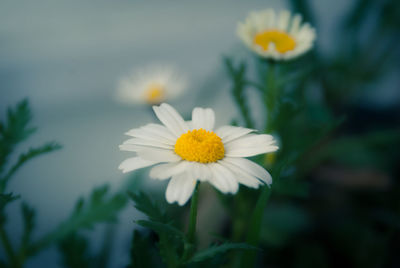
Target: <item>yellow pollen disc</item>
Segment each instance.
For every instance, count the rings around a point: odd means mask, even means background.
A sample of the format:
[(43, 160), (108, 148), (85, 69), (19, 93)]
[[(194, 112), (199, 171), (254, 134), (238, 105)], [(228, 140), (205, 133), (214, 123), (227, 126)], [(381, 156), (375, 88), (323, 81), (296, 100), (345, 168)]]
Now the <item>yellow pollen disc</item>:
[(150, 84), (145, 92), (145, 96), (146, 100), (149, 104), (157, 104), (162, 102), (164, 98), (165, 92), (165, 90), (163, 86), (157, 83), (153, 83), (151, 84)]
[(223, 158), (225, 153), (224, 146), (220, 137), (218, 137), (215, 133), (211, 131), (207, 131), (203, 129), (196, 129), (183, 134), (177, 139), (174, 150), (176, 154), (180, 156), (183, 160), (192, 161), (203, 163), (208, 163), (215, 162)]
[(270, 44), (274, 42), (276, 50), (281, 53), (285, 53), (292, 50), (296, 47), (296, 42), (293, 37), (292, 37), (286, 33), (278, 30), (266, 30), (268, 31), (261, 32), (255, 35), (254, 40), (253, 39), (254, 44), (259, 45), (264, 51), (268, 50)]

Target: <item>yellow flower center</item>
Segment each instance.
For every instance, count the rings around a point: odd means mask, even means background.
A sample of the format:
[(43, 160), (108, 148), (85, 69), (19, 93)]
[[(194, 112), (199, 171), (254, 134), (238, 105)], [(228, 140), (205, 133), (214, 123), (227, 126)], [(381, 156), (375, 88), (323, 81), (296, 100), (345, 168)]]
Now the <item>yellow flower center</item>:
[(220, 137), (218, 137), (215, 133), (211, 131), (207, 131), (203, 129), (196, 129), (183, 134), (177, 139), (174, 150), (182, 159), (189, 161), (193, 161), (203, 163), (208, 163), (215, 162), (223, 158), (225, 153), (224, 146)]
[(286, 33), (278, 30), (266, 30), (268, 31), (261, 32), (255, 35), (254, 40), (253, 39), (254, 44), (261, 46), (263, 50), (268, 50), (270, 44), (274, 42), (276, 50), (281, 53), (285, 53), (292, 50), (296, 47), (296, 42), (293, 37), (292, 37)]
[(165, 92), (164, 86), (160, 85), (162, 84), (155, 83), (151, 83), (153, 84), (150, 84), (145, 92), (145, 96), (146, 100), (149, 104), (158, 104), (162, 102), (164, 98)]

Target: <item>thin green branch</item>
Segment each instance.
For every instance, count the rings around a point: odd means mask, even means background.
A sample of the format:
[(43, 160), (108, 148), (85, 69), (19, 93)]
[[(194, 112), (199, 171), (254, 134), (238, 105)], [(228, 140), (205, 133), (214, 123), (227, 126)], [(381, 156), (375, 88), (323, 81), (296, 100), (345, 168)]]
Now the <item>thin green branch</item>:
[(20, 167), (30, 160), (40, 155), (51, 152), (56, 150), (61, 149), (61, 145), (55, 142), (48, 142), (42, 146), (35, 148), (30, 148), (28, 152), (25, 153), (20, 155), (18, 160), (10, 169), (2, 179), (1, 177), (0, 184), (0, 192), (4, 192), (7, 185), (7, 184), (12, 176)]

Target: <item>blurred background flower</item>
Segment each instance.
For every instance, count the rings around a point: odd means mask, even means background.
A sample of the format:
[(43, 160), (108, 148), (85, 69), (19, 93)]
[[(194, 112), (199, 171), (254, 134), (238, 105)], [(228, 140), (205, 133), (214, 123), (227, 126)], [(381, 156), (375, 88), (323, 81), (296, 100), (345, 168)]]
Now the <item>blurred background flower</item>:
[(152, 105), (159, 104), (162, 102), (170, 102), (181, 96), (187, 88), (187, 80), (183, 73), (179, 72), (173, 65), (152, 64), (139, 70), (134, 70), (129, 76), (121, 78), (119, 82), (119, 86), (117, 89), (117, 99), (123, 103), (134, 104), (143, 104)]
[(277, 13), (273, 8), (261, 11), (253, 12), (249, 14), (245, 21), (238, 24), (237, 31), (238, 35), (245, 44), (247, 46), (262, 57), (278, 60), (282, 59), (287, 60), (297, 57), (305, 53), (312, 48), (316, 36), (315, 29), (311, 27), (309, 23), (305, 22), (302, 23), (302, 16), (299, 14), (292, 14), (287, 10), (283, 10)]

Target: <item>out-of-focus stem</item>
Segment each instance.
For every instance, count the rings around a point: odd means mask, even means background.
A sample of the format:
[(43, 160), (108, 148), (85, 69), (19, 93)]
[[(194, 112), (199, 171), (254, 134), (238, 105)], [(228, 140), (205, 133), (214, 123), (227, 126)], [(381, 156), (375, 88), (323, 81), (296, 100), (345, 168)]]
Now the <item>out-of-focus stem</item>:
[(265, 88), (263, 94), (265, 105), (267, 109), (267, 116), (265, 126), (265, 131), (268, 133), (272, 132), (274, 123), (273, 120), (273, 114), (275, 110), (276, 104), (278, 100), (279, 91), (277, 83), (277, 79), (276, 62), (274, 61), (270, 61), (268, 65), (268, 68), (266, 77)]
[(195, 233), (197, 220), (197, 216), (198, 196), (198, 192), (199, 182), (197, 182), (191, 201), (190, 214), (189, 225), (187, 237), (189, 243), (193, 244), (195, 239)]
[[(266, 76), (265, 87), (263, 93), (263, 97), (264, 101), (267, 111), (267, 116), (265, 126), (265, 132), (270, 133), (274, 131), (274, 115), (276, 108), (277, 103), (279, 99), (280, 91), (278, 84), (277, 63), (274, 61), (268, 61), (268, 67)], [(257, 246), (259, 242), (259, 238), (264, 211), (268, 202), (271, 192), (271, 188), (266, 185), (263, 189), (258, 199), (250, 221), (249, 230), (246, 241), (249, 245)], [(253, 251), (248, 251), (244, 253), (241, 264), (241, 267), (254, 267), (255, 262), (257, 253)]]
[(199, 182), (197, 182), (192, 196), (190, 209), (190, 213), (188, 230), (186, 238), (186, 241), (184, 245), (184, 251), (181, 259), (181, 263), (185, 263), (190, 257), (193, 254), (194, 250), (195, 235), (197, 219), (198, 196), (198, 194)]

